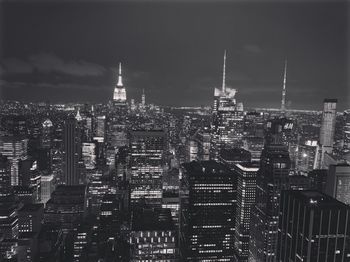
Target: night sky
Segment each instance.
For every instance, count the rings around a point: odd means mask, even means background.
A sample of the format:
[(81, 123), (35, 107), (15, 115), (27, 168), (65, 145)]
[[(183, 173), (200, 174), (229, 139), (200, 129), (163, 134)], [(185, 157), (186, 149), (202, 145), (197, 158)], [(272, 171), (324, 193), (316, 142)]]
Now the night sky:
[(128, 97), (139, 101), (144, 87), (147, 101), (162, 105), (189, 106), (212, 105), (214, 88), (221, 86), (223, 54), (227, 48), (227, 85), (238, 89), (237, 100), (243, 102), (246, 107), (280, 107), (284, 61), (288, 58), (287, 89), (287, 103), (289, 107), (299, 109), (321, 109), (323, 98), (338, 98), (340, 111), (350, 107), (350, 85), (347, 77), (349, 56), (347, 51), (349, 32), (347, 16), (349, 9), (345, 2), (302, 2), (292, 3), (287, 1), (277, 2), (266, 1), (260, 2), (223, 1), (214, 3), (195, 1), (188, 3), (181, 1), (60, 1), (36, 2), (28, 1), (1, 2), (1, 51), (0, 70), (2, 99), (29, 101), (74, 102), (106, 102), (111, 99), (116, 79), (116, 68), (120, 60), (123, 65), (124, 82)]

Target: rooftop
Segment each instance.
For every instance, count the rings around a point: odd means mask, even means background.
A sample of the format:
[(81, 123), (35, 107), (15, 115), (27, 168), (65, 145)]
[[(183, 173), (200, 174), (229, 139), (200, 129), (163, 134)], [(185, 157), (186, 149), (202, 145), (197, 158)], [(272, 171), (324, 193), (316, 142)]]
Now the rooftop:
[(326, 208), (343, 208), (350, 209), (350, 207), (347, 205), (330, 196), (325, 194), (318, 191), (310, 190), (287, 190), (289, 191), (285, 191), (285, 193), (292, 195), (296, 198), (301, 200), (304, 202), (306, 202), (309, 207)]
[(132, 218), (132, 230), (135, 231), (141, 231), (162, 230), (174, 230), (174, 225), (172, 220), (171, 213), (170, 209), (162, 209), (158, 208), (148, 209), (145, 208), (143, 209), (134, 210)]
[(19, 212), (32, 212), (39, 211), (39, 210), (44, 208), (44, 205), (42, 204), (26, 204), (21, 208), (20, 207)]

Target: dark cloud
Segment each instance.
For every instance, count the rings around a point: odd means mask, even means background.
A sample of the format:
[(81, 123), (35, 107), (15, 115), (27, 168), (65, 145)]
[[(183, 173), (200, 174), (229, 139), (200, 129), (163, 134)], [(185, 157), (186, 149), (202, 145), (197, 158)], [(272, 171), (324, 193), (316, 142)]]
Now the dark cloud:
[(66, 61), (59, 57), (53, 54), (45, 53), (41, 53), (39, 54), (30, 55), (27, 59), (23, 60), (15, 58), (8, 58), (3, 61), (4, 72), (10, 74), (20, 74), (37, 72), (42, 73), (58, 73), (80, 77), (89, 76), (100, 76), (104, 74), (106, 70), (103, 66), (82, 60), (74, 61)]

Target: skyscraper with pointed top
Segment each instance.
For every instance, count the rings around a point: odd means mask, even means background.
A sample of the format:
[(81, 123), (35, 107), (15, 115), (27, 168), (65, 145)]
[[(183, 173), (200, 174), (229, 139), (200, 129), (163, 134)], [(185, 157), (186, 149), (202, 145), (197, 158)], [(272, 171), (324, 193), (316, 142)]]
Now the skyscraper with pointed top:
[(113, 101), (118, 102), (126, 102), (126, 90), (123, 84), (122, 77), (122, 70), (121, 63), (119, 63), (119, 70), (118, 77), (118, 81), (114, 89)]
[(127, 144), (127, 131), (126, 133), (127, 125), (127, 114), (128, 110), (127, 103), (126, 91), (125, 87), (123, 83), (122, 74), (122, 67), (120, 62), (119, 64), (119, 68), (117, 84), (114, 88), (113, 100), (112, 104), (111, 109), (108, 115), (108, 119), (107, 144), (111, 147), (117, 148), (123, 146)]
[(143, 88), (143, 90), (141, 99), (141, 103), (144, 108), (146, 103), (146, 98), (145, 93)]
[(286, 109), (285, 105), (286, 91), (286, 86), (287, 70), (287, 60), (285, 60), (284, 70), (283, 85), (282, 95), (281, 104), (281, 111), (284, 113)]
[(222, 85), (221, 89), (216, 87), (214, 93), (214, 98), (211, 139), (211, 158), (216, 160), (218, 156), (221, 149), (226, 148), (236, 147), (241, 145), (243, 133), (243, 117), (244, 119), (243, 104), (241, 103), (237, 103), (235, 97), (237, 90), (233, 88), (226, 87), (226, 61), (227, 53), (225, 49), (224, 53), (223, 70), (222, 81)]

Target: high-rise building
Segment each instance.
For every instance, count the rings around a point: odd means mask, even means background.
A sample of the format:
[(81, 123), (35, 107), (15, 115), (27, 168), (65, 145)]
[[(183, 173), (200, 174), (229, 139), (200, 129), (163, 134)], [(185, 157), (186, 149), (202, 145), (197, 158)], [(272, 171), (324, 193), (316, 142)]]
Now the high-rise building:
[(119, 70), (118, 81), (114, 89), (113, 101), (110, 106), (111, 106), (110, 111), (108, 117), (108, 133), (107, 140), (108, 144), (116, 148), (127, 145), (127, 134), (126, 130), (127, 120), (127, 111), (128, 111), (126, 99), (126, 90), (123, 84), (121, 68), (121, 64), (119, 64)]
[(84, 165), (86, 169), (91, 170), (95, 168), (96, 164), (96, 144), (91, 142), (89, 143), (82, 143), (82, 158)]
[(180, 242), (180, 246), (182, 261), (232, 261), (234, 257), (235, 212), (236, 206), (236, 174), (223, 164), (213, 161), (183, 163), (183, 172), (182, 185), (180, 191)]
[(123, 84), (122, 77), (122, 70), (121, 63), (119, 63), (119, 68), (118, 81), (114, 89), (113, 100), (117, 102), (126, 102), (126, 92), (125, 88)]
[(12, 202), (8, 202), (6, 203), (1, 203), (0, 206), (0, 231), (4, 238), (10, 239), (14, 239), (18, 238), (18, 219), (17, 206)]
[(97, 116), (96, 121), (95, 132), (95, 136), (98, 137), (103, 138), (104, 140), (106, 133), (106, 116), (104, 115), (100, 116)]
[(7, 157), (11, 164), (11, 185), (14, 186), (19, 185), (19, 161), (27, 159), (28, 155), (27, 154), (28, 143), (28, 139), (12, 136), (10, 137), (1, 137), (0, 140), (0, 154), (1, 154)]
[(344, 123), (345, 121), (344, 128), (344, 138), (343, 136), (344, 142), (344, 150), (349, 151), (350, 151), (350, 109), (344, 111)]
[(143, 88), (142, 92), (141, 103), (141, 109), (144, 110), (145, 110), (146, 104), (146, 96)]
[(82, 185), (73, 185), (69, 186), (65, 185), (59, 185), (52, 194), (51, 198), (46, 204), (44, 212), (44, 219), (45, 223), (50, 223), (59, 224), (64, 231), (72, 230), (76, 222), (82, 219), (84, 214), (85, 208), (85, 195), (86, 187)]
[(6, 196), (10, 195), (12, 190), (11, 187), (11, 166), (10, 162), (6, 156), (0, 154), (0, 196)]
[(310, 178), (310, 189), (318, 191), (324, 193), (326, 192), (326, 187), (328, 172), (328, 170), (324, 169), (314, 169), (308, 173), (308, 177)]
[(87, 186), (87, 206), (91, 214), (98, 214), (102, 200), (104, 196), (108, 191), (108, 186), (102, 178), (103, 174), (104, 173), (100, 170), (94, 170), (91, 175), (90, 180)]
[(222, 149), (219, 154), (219, 161), (228, 165), (231, 166), (238, 163), (246, 163), (251, 162), (251, 154), (249, 151), (239, 148), (234, 148), (230, 149)]
[(42, 225), (44, 213), (44, 208), (43, 204), (26, 204), (18, 210), (18, 221), (19, 233), (32, 232), (34, 232), (39, 233)]
[(51, 194), (52, 194), (55, 188), (54, 181), (54, 176), (52, 175), (49, 175), (45, 176), (41, 176), (41, 203), (46, 204), (47, 201), (51, 198)]
[(322, 120), (320, 132), (320, 143), (326, 152), (332, 152), (333, 148), (334, 137), (335, 131), (336, 115), (336, 111), (337, 99), (324, 99), (324, 104), (322, 116)]
[(338, 164), (336, 165), (330, 165), (328, 172), (326, 187), (326, 194), (327, 194), (335, 198), (339, 201), (344, 203), (348, 205), (350, 205), (350, 165), (348, 164)]
[(78, 130), (76, 119), (72, 117), (66, 120), (64, 127), (64, 181), (66, 185), (76, 185), (79, 183), (79, 179), (78, 164), (81, 153), (80, 134)]
[(130, 141), (130, 153), (131, 177), (130, 181), (131, 193), (131, 201), (134, 203), (142, 199), (153, 204), (161, 205), (162, 191), (162, 180), (164, 165), (164, 154), (166, 139), (165, 132), (161, 130), (149, 130), (147, 131), (132, 131)]
[(243, 103), (236, 103), (235, 96), (238, 90), (226, 87), (225, 77), (226, 71), (226, 50), (224, 56), (223, 72), (223, 76), (222, 89), (215, 88), (214, 95), (214, 100), (212, 121), (212, 125), (211, 154), (211, 159), (217, 159), (219, 151), (223, 148), (228, 147), (232, 147), (241, 146), (244, 128), (244, 120)]
[(174, 262), (178, 261), (179, 252), (177, 243), (177, 237), (171, 214), (169, 209), (138, 209), (133, 211), (132, 221), (131, 225), (132, 225), (129, 242), (131, 246), (131, 257), (130, 261), (157, 261), (155, 262), (168, 261)]
[(291, 165), (288, 151), (285, 145), (270, 144), (265, 146), (261, 156), (260, 167), (257, 176), (256, 203), (252, 209), (251, 226), (251, 237), (249, 245), (249, 261), (256, 261), (273, 262), (276, 256), (276, 252), (278, 231), (278, 215), (280, 196), (282, 190), (289, 189), (288, 180), (290, 165)]
[(290, 191), (282, 191), (279, 216), (278, 237), (278, 245), (276, 257), (276, 262), (295, 261), (317, 261), (322, 262), (335, 261), (344, 262), (350, 260), (350, 207), (340, 202), (335, 199), (317, 191)]
[(41, 135), (41, 146), (44, 148), (51, 148), (52, 145), (51, 145), (53, 137), (53, 124), (51, 120), (50, 119), (46, 119), (42, 124)]
[(203, 128), (197, 132), (194, 138), (197, 143), (198, 151), (198, 155), (197, 153), (198, 160), (202, 161), (206, 161), (210, 160), (210, 148), (211, 144), (210, 142), (211, 138), (210, 133), (210, 129), (209, 127), (205, 127)]
[(296, 170), (303, 173), (307, 173), (312, 170), (313, 170), (315, 159), (317, 151), (317, 141), (306, 140), (302, 139), (302, 142), (298, 144), (298, 149), (296, 161)]
[(255, 165), (250, 163), (243, 163), (241, 164), (235, 164), (233, 167), (234, 172), (236, 173), (237, 179), (237, 207), (235, 220), (235, 253), (236, 261), (242, 261), (240, 262), (248, 261), (249, 251), (250, 230), (251, 212), (252, 207), (255, 205), (256, 181), (257, 172), (259, 168)]

